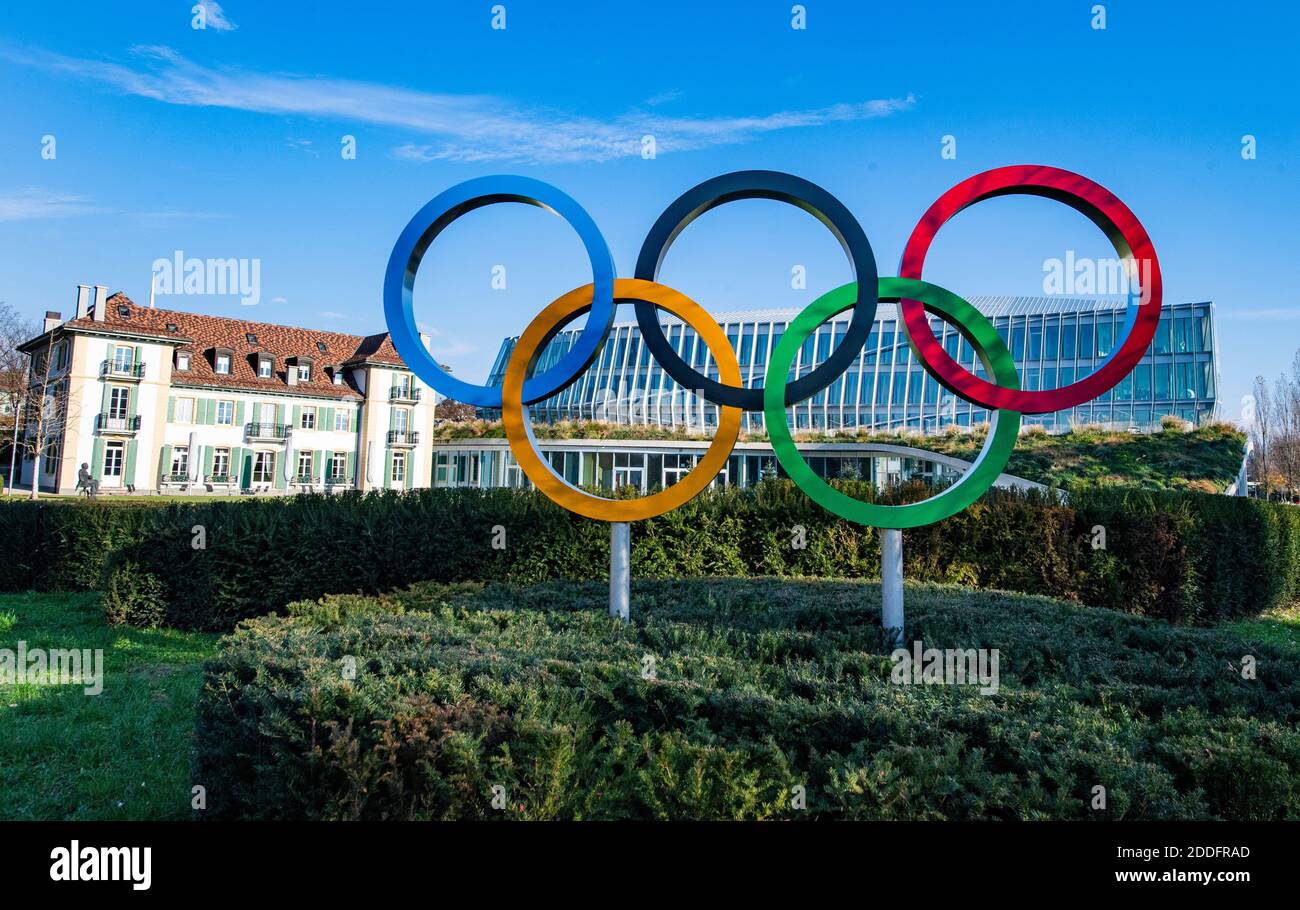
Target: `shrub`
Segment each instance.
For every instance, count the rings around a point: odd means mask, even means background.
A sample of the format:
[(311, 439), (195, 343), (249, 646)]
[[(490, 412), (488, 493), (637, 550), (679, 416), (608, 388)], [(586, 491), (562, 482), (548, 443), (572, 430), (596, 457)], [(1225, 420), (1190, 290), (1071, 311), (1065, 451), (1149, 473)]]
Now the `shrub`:
[[(1300, 670), (1290, 652), (1218, 630), (1189, 629), (1038, 598), (919, 585), (908, 590), (908, 637), (929, 647), (999, 648), (1000, 688), (984, 696), (974, 687), (893, 685), (888, 645), (881, 642), (879, 587), (857, 582), (756, 580), (636, 581), (630, 625), (607, 618), (602, 583), (423, 585), (378, 601), (336, 597), (242, 624), (208, 664), (198, 710), (195, 778), (208, 786), (208, 817), (223, 819), (601, 819), (844, 818), (867, 819), (1292, 819), (1300, 817)], [(1257, 659), (1257, 678), (1248, 682), (1232, 670), (1248, 652)], [(1089, 808), (1097, 784), (1107, 787), (1107, 809)], [(792, 805), (797, 786), (806, 792), (807, 810)]]
[[(68, 504), (0, 506), (0, 517), (15, 509), (15, 523), (0, 522), (0, 552), (24, 556), (28, 564), (9, 569), (7, 584), (45, 589), (102, 589), (113, 566), (128, 559), (163, 585), (167, 626), (226, 631), (240, 620), (334, 593), (374, 594), (421, 581), (537, 581), (605, 577), (609, 559), (607, 526), (575, 516), (531, 490), (436, 489), (416, 491), (128, 506)], [(940, 523), (904, 532), (905, 570), (910, 578), (958, 581), (980, 587), (1039, 593), (1183, 623), (1209, 623), (1290, 603), (1300, 595), (1300, 509), (1280, 504), (1202, 494), (1119, 490), (1076, 491), (1065, 504), (1050, 494), (991, 491), (970, 508)], [(879, 535), (873, 530), (842, 521), (814, 504), (788, 481), (770, 480), (753, 489), (713, 491), (633, 529), (632, 557), (634, 577), (766, 576), (879, 577)], [(862, 499), (879, 495), (868, 482), (836, 481), (842, 489)], [(894, 499), (918, 498), (928, 492), (918, 485), (889, 494)], [(792, 528), (804, 526), (807, 547), (792, 547)], [(507, 528), (506, 549), (492, 547), (497, 525)], [(205, 548), (194, 549), (194, 526), (205, 528)], [(1105, 530), (1105, 550), (1093, 547), (1097, 527)]]
[(166, 615), (164, 586), (156, 576), (141, 570), (137, 564), (128, 560), (120, 563), (109, 573), (103, 600), (106, 617), (109, 626), (126, 624), (144, 628), (155, 628), (162, 624)]

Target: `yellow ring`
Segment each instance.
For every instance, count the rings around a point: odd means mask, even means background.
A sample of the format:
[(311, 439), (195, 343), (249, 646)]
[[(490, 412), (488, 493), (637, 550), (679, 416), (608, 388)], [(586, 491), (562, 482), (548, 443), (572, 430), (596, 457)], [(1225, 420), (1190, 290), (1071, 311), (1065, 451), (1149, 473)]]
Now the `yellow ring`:
[[(563, 323), (591, 308), (594, 288), (589, 284), (569, 292), (552, 302), (530, 323), (515, 346), (506, 366), (502, 391), (502, 419), (508, 442), (519, 466), (540, 491), (566, 509), (592, 519), (613, 522), (628, 522), (657, 516), (682, 505), (707, 487), (725, 465), (740, 432), (742, 410), (737, 407), (721, 407), (719, 425), (711, 444), (695, 468), (674, 485), (650, 496), (628, 500), (613, 500), (592, 496), (563, 480), (539, 454), (526, 408), (522, 402), (523, 385), (540, 349)], [(657, 282), (635, 279), (616, 279), (614, 283), (614, 303), (646, 301), (679, 317), (697, 331), (713, 355), (723, 385), (740, 386), (741, 380), (737, 356), (723, 330), (702, 307), (681, 293)]]

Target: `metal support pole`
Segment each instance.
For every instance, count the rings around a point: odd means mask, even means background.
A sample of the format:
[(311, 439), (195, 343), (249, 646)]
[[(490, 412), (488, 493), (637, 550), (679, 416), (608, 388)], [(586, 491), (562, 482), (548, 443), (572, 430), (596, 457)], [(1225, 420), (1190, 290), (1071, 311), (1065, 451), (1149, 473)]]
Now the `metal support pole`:
[(894, 631), (895, 647), (901, 647), (903, 643), (904, 612), (902, 535), (899, 529), (881, 529), (881, 560), (882, 625), (885, 629)]
[(627, 623), (630, 615), (630, 525), (625, 522), (612, 522), (610, 526), (610, 594), (609, 607), (610, 615)]

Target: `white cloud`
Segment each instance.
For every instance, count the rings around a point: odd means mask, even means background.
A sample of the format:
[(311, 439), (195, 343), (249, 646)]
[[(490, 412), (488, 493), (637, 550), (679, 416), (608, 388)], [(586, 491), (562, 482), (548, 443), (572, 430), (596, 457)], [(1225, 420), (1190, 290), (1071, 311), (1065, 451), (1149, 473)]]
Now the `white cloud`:
[(78, 217), (93, 214), (103, 214), (109, 211), (91, 203), (87, 197), (72, 194), (33, 188), (18, 190), (0, 196), (0, 221), (18, 221), (38, 219)]
[(914, 95), (751, 116), (667, 117), (635, 109), (605, 120), (548, 108), (526, 108), (492, 96), (436, 93), (352, 80), (207, 67), (189, 60), (168, 47), (135, 47), (132, 65), (67, 57), (63, 55), (10, 53), (10, 58), (59, 73), (100, 82), (125, 93), (176, 105), (219, 107), (273, 114), (320, 117), (410, 130), (430, 137), (430, 141), (408, 142), (393, 149), (393, 158), (412, 161), (519, 161), (535, 163), (602, 161), (641, 154), (642, 136), (654, 135), (658, 154), (746, 142), (769, 132), (883, 118), (914, 107)]
[(199, 0), (195, 5), (204, 7), (206, 27), (222, 31), (234, 31), (238, 26), (231, 22), (220, 5), (216, 0)]

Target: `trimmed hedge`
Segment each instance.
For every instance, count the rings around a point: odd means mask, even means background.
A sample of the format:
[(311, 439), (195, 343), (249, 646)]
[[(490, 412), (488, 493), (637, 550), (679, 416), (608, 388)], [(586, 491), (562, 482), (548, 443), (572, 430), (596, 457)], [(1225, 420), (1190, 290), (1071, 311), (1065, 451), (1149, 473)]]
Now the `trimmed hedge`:
[[(879, 587), (849, 581), (734, 580), (634, 582), (637, 609), (629, 625), (608, 618), (603, 584), (552, 582), (533, 587), (427, 585), (378, 600), (343, 595), (243, 623), (206, 666), (196, 725), (196, 779), (207, 787), (209, 819), (700, 819), (745, 818), (946, 819), (1300, 819), (1300, 669), (1292, 652), (1219, 630), (1187, 629), (1038, 598), (919, 584), (908, 589), (908, 639), (935, 648), (998, 648), (1000, 690), (985, 696), (974, 686), (897, 685), (880, 625)], [(1253, 680), (1240, 673), (1246, 654), (1256, 660)], [(1091, 808), (1098, 785), (1106, 789), (1106, 808)], [(806, 810), (794, 806), (797, 787), (806, 788)]]
[[(379, 593), (420, 581), (538, 581), (602, 578), (608, 573), (607, 526), (569, 514), (535, 491), (442, 489), (417, 491), (165, 504), (8, 503), (0, 506), (0, 589), (126, 591), (130, 604), (107, 604), (117, 617), (163, 615), (164, 625), (227, 631), (238, 621), (331, 593)], [(1067, 505), (1050, 496), (992, 491), (966, 511), (935, 525), (905, 532), (906, 571), (909, 577), (1059, 597), (1181, 623), (1206, 623), (1260, 612), (1300, 597), (1300, 508), (1206, 494), (1099, 491), (1075, 493)], [(754, 489), (713, 491), (659, 518), (637, 524), (633, 532), (633, 575), (638, 578), (749, 576), (879, 577), (879, 538), (875, 531), (834, 518), (786, 481), (769, 481)], [(863, 499), (876, 495), (869, 484), (840, 484)], [(806, 548), (794, 547), (794, 527), (803, 526)], [(1105, 531), (1105, 549), (1093, 548), (1098, 526)], [(928, 491), (912, 487), (897, 494), (910, 499)]]

